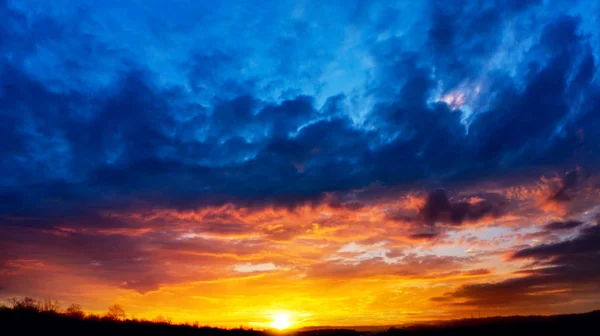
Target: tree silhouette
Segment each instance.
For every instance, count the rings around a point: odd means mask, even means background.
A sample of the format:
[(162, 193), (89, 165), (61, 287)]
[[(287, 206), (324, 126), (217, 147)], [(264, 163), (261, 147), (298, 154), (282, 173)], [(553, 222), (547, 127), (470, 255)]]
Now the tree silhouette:
[(57, 300), (53, 300), (49, 298), (44, 301), (42, 301), (38, 302), (38, 310), (43, 312), (58, 313), (60, 310), (59, 304)]
[(171, 324), (172, 320), (169, 318), (162, 315), (159, 315), (152, 321), (156, 323), (167, 324)]
[(114, 304), (108, 308), (108, 311), (105, 317), (111, 320), (115, 320), (116, 321), (120, 320), (124, 320), (126, 316), (124, 309), (119, 305), (118, 304)]
[(80, 305), (76, 304), (72, 304), (66, 309), (65, 314), (66, 315), (74, 318), (78, 318), (83, 319), (85, 316), (85, 314), (83, 310)]
[(38, 312), (39, 308), (37, 303), (35, 299), (28, 297), (26, 297), (22, 299), (13, 298), (9, 299), (10, 305), (11, 303), (11, 308), (16, 311), (23, 311)]

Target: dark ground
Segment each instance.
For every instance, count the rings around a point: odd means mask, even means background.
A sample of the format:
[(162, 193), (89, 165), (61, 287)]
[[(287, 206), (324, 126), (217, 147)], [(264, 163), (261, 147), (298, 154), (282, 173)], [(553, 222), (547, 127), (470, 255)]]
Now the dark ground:
[(387, 331), (377, 332), (357, 331), (349, 329), (317, 329), (293, 331), (282, 333), (235, 329), (231, 330), (183, 325), (173, 325), (148, 322), (129, 321), (111, 321), (104, 319), (97, 319), (93, 320), (68, 317), (60, 314), (2, 309), (0, 313), (0, 335), (97, 335), (108, 336), (131, 335), (168, 335), (229, 336), (261, 336), (284, 335), (309, 336), (360, 336), (364, 335), (375, 336), (426, 335), (507, 335), (511, 336), (524, 335), (532, 336), (543, 335), (591, 335), (600, 336), (600, 311), (581, 314), (546, 316), (523, 316), (457, 320), (431, 324), (407, 326), (399, 328), (391, 328)]

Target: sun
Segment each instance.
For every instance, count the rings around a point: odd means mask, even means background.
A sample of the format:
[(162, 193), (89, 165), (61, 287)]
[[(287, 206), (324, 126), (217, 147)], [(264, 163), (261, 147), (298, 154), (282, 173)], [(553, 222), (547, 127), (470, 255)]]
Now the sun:
[(271, 323), (271, 327), (272, 327), (279, 330), (283, 330), (289, 328), (292, 324), (289, 315), (286, 313), (277, 313), (273, 315), (273, 319)]

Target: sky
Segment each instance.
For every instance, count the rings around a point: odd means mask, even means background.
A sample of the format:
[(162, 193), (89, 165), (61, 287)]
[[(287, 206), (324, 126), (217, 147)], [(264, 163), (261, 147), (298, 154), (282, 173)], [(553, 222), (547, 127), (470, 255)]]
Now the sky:
[(86, 312), (102, 313), (114, 302), (123, 306), (128, 316), (151, 319), (158, 315), (207, 325), (266, 327), (275, 316), (287, 316), (293, 325), (379, 325), (478, 316), (583, 312), (600, 308), (600, 154), (600, 2), (581, 0), (425, 1), (117, 0), (0, 0), (0, 300), (25, 296), (80, 304)]

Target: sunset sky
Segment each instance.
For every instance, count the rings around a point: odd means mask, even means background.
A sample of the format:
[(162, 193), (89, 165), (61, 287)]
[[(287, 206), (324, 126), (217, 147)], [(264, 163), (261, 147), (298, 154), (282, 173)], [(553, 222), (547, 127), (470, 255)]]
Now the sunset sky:
[(129, 317), (154, 319), (159, 314), (177, 321), (223, 326), (269, 327), (278, 318), (295, 326), (342, 325), (379, 325), (478, 316), (583, 312), (600, 308), (600, 1), (572, 0), (437, 1), (141, 0), (0, 0), (0, 302), (22, 296), (80, 304), (86, 312), (105, 313), (109, 304), (122, 304)]

